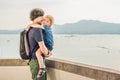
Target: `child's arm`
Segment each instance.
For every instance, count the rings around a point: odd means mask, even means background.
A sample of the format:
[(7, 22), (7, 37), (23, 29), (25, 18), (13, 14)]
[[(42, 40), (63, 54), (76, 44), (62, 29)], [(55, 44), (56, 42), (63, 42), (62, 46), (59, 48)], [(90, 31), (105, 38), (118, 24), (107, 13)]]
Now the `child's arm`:
[(35, 24), (31, 24), (30, 26), (32, 27), (44, 29), (43, 25)]
[(24, 29), (27, 31), (29, 31), (30, 27), (39, 28), (44, 29), (43, 25), (35, 24), (31, 24), (29, 25)]

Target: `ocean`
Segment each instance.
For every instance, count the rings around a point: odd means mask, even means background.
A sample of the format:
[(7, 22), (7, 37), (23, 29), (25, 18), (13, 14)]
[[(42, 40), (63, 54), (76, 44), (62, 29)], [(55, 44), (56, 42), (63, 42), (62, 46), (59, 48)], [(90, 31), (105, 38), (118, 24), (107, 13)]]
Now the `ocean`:
[[(52, 54), (51, 59), (52, 57), (66, 60), (81, 63), (88, 64), (102, 67), (109, 68), (113, 69), (118, 70), (120, 71), (120, 61), (119, 63), (120, 57), (120, 35), (97, 35), (86, 35), (68, 34), (62, 35), (62, 34), (60, 35), (54, 35), (54, 45), (53, 56)], [(13, 59), (20, 58), (19, 51), (19, 42), (20, 38), (18, 34), (0, 34), (0, 58), (3, 59)]]

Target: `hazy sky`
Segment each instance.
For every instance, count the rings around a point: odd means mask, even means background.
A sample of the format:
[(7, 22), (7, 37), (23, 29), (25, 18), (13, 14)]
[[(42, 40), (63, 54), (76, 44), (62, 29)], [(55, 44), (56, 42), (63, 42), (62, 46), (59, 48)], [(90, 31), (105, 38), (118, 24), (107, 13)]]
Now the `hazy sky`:
[(80, 20), (86, 19), (87, 20), (98, 20), (108, 22), (116, 23), (120, 23), (120, 0), (0, 0), (0, 29), (19, 29), (25, 27), (26, 25), (30, 23), (29, 17), (29, 13), (31, 9), (36, 8), (42, 8), (44, 9), (46, 14), (50, 14), (54, 16), (55, 18), (55, 24), (59, 24), (70, 23), (76, 22)]

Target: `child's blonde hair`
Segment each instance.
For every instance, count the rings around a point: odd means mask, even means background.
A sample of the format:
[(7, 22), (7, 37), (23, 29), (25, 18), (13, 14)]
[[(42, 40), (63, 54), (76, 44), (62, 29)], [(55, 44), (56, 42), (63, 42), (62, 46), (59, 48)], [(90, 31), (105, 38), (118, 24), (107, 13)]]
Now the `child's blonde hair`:
[(54, 19), (53, 16), (49, 15), (47, 15), (44, 17), (50, 20), (50, 25), (51, 27), (54, 23)]

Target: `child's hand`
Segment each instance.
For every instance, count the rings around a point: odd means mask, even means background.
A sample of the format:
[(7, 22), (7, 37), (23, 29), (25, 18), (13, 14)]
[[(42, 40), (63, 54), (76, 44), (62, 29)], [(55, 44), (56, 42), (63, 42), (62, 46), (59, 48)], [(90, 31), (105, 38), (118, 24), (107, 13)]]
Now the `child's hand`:
[(30, 27), (31, 24), (29, 25), (24, 29), (27, 31), (29, 31)]

